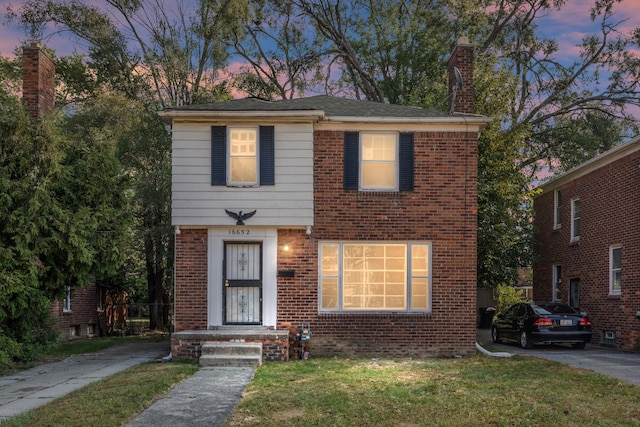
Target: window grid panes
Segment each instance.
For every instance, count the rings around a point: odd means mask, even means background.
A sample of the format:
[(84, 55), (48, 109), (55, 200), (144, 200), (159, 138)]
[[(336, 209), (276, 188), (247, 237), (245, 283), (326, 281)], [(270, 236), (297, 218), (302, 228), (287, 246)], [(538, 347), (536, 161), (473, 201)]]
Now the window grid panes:
[(397, 135), (393, 134), (362, 134), (361, 137), (361, 187), (364, 189), (397, 189), (397, 176), (398, 172), (397, 161), (398, 146), (397, 141)]
[(320, 288), (321, 294), (320, 309), (327, 311), (426, 311), (430, 309), (430, 245), (397, 243), (387, 244), (357, 243), (322, 243), (320, 247)]
[(622, 272), (621, 247), (612, 247), (610, 250), (610, 294), (621, 294), (622, 276)]
[(236, 184), (250, 185), (257, 183), (257, 129), (252, 129), (232, 128), (230, 131), (229, 142), (230, 146), (229, 153), (230, 184)]

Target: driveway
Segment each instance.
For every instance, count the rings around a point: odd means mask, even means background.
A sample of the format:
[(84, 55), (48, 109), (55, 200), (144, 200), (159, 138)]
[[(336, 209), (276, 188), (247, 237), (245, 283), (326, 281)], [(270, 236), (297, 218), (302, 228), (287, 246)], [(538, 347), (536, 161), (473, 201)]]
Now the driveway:
[(574, 367), (594, 371), (627, 382), (640, 386), (640, 353), (626, 352), (589, 343), (584, 350), (574, 349), (567, 345), (554, 345), (536, 346), (532, 349), (522, 349), (516, 344), (498, 344), (492, 342), (489, 329), (477, 329), (477, 342), (483, 347), (491, 351), (497, 351), (546, 359), (567, 364)]

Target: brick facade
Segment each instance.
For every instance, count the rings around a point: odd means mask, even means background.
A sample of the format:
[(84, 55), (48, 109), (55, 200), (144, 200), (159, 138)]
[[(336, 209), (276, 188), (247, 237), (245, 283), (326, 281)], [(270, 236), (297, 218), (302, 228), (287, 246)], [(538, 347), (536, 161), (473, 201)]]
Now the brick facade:
[(183, 229), (176, 236), (175, 248), (177, 255), (175, 265), (176, 278), (174, 303), (175, 309), (174, 327), (176, 331), (207, 329), (207, 270), (208, 235), (206, 229)]
[(71, 310), (67, 312), (64, 311), (64, 301), (54, 300), (50, 308), (53, 318), (57, 320), (63, 342), (76, 338), (85, 338), (99, 335), (99, 330), (97, 310), (97, 291), (95, 285), (89, 285), (79, 288), (72, 288), (71, 295)]
[[(537, 248), (538, 261), (534, 266), (534, 299), (547, 301), (552, 299), (553, 264), (561, 267), (561, 281), (558, 294), (561, 301), (568, 302), (570, 279), (580, 279), (580, 310), (586, 311), (593, 323), (594, 334), (591, 342), (611, 344), (630, 350), (640, 350), (640, 320), (635, 317), (640, 308), (640, 150), (636, 151), (574, 179), (567, 179), (549, 189), (534, 200), (536, 237), (540, 244)], [(622, 246), (622, 289), (620, 295), (609, 295), (610, 248), (613, 244)], [(571, 201), (575, 198), (580, 198), (580, 240), (570, 244), (570, 227)], [(562, 226), (554, 230), (554, 189), (560, 189), (562, 196)], [(605, 339), (605, 332), (614, 332), (615, 343)]]
[[(311, 322), (313, 334), (312, 343), (313, 354), (342, 354), (346, 353), (404, 355), (466, 355), (475, 353), (477, 158), (477, 134), (434, 132), (415, 132), (415, 192), (373, 193), (343, 190), (342, 172), (344, 132), (316, 131), (314, 135), (315, 147), (314, 181), (315, 223), (311, 237), (301, 231), (279, 231), (279, 240), (288, 242), (298, 250), (279, 254), (278, 269), (296, 269), (295, 277), (279, 277), (278, 282), (278, 326), (296, 328), (302, 322)], [(338, 313), (324, 314), (318, 312), (318, 242), (323, 240), (358, 241), (428, 241), (433, 243), (432, 292), (432, 314), (358, 314)]]
[(30, 45), (23, 48), (23, 102), (27, 110), (32, 117), (39, 117), (43, 115), (54, 113), (55, 101), (55, 67), (51, 58), (42, 51), (38, 43), (31, 43)]

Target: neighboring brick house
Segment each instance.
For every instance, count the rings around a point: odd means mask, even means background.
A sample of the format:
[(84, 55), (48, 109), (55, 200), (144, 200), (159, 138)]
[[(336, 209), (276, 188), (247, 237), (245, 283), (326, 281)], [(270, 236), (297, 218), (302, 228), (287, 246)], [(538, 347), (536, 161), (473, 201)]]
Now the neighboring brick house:
[[(459, 44), (450, 61), (450, 73), (455, 84), (454, 65), (459, 71), (464, 83), (452, 97), (458, 107), (454, 113), (324, 96), (278, 101), (246, 99), (168, 109), (162, 114), (171, 120), (173, 135), (172, 176), (172, 218), (176, 228), (175, 291), (175, 332), (172, 336), (173, 358), (198, 357), (198, 342), (212, 340), (212, 331), (238, 330), (238, 326), (260, 326), (293, 337), (301, 323), (311, 323), (313, 354), (431, 355), (436, 357), (475, 354), (476, 314), (477, 139), (488, 118), (472, 114), (472, 45)], [(287, 346), (277, 335), (264, 333), (265, 358), (287, 360), (288, 355), (270, 347)]]
[(640, 214), (640, 136), (614, 148), (551, 180), (541, 187), (542, 193), (534, 199), (537, 261), (534, 265), (534, 296), (536, 300), (565, 302), (588, 314), (593, 323), (594, 330), (593, 343), (611, 345), (630, 350), (640, 350)]
[[(123, 323), (124, 314), (109, 316), (109, 308), (107, 302), (110, 292), (106, 289), (97, 287), (93, 284), (89, 284), (80, 288), (66, 287), (66, 297), (62, 300), (53, 300), (50, 311), (53, 317), (57, 321), (62, 341), (66, 340), (96, 336), (116, 322)], [(46, 115), (54, 114), (55, 108), (55, 66), (53, 61), (41, 48), (39, 43), (35, 42), (23, 47), (23, 104), (31, 117), (36, 118)]]

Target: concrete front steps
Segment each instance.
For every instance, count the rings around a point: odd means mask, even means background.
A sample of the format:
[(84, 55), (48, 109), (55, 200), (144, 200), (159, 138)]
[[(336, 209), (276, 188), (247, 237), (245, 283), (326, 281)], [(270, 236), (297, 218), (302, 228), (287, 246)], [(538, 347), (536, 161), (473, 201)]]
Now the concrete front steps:
[(231, 367), (256, 367), (262, 365), (262, 354), (263, 348), (261, 342), (251, 342), (230, 341), (226, 342), (203, 342), (201, 348), (201, 355), (198, 363), (202, 366)]

